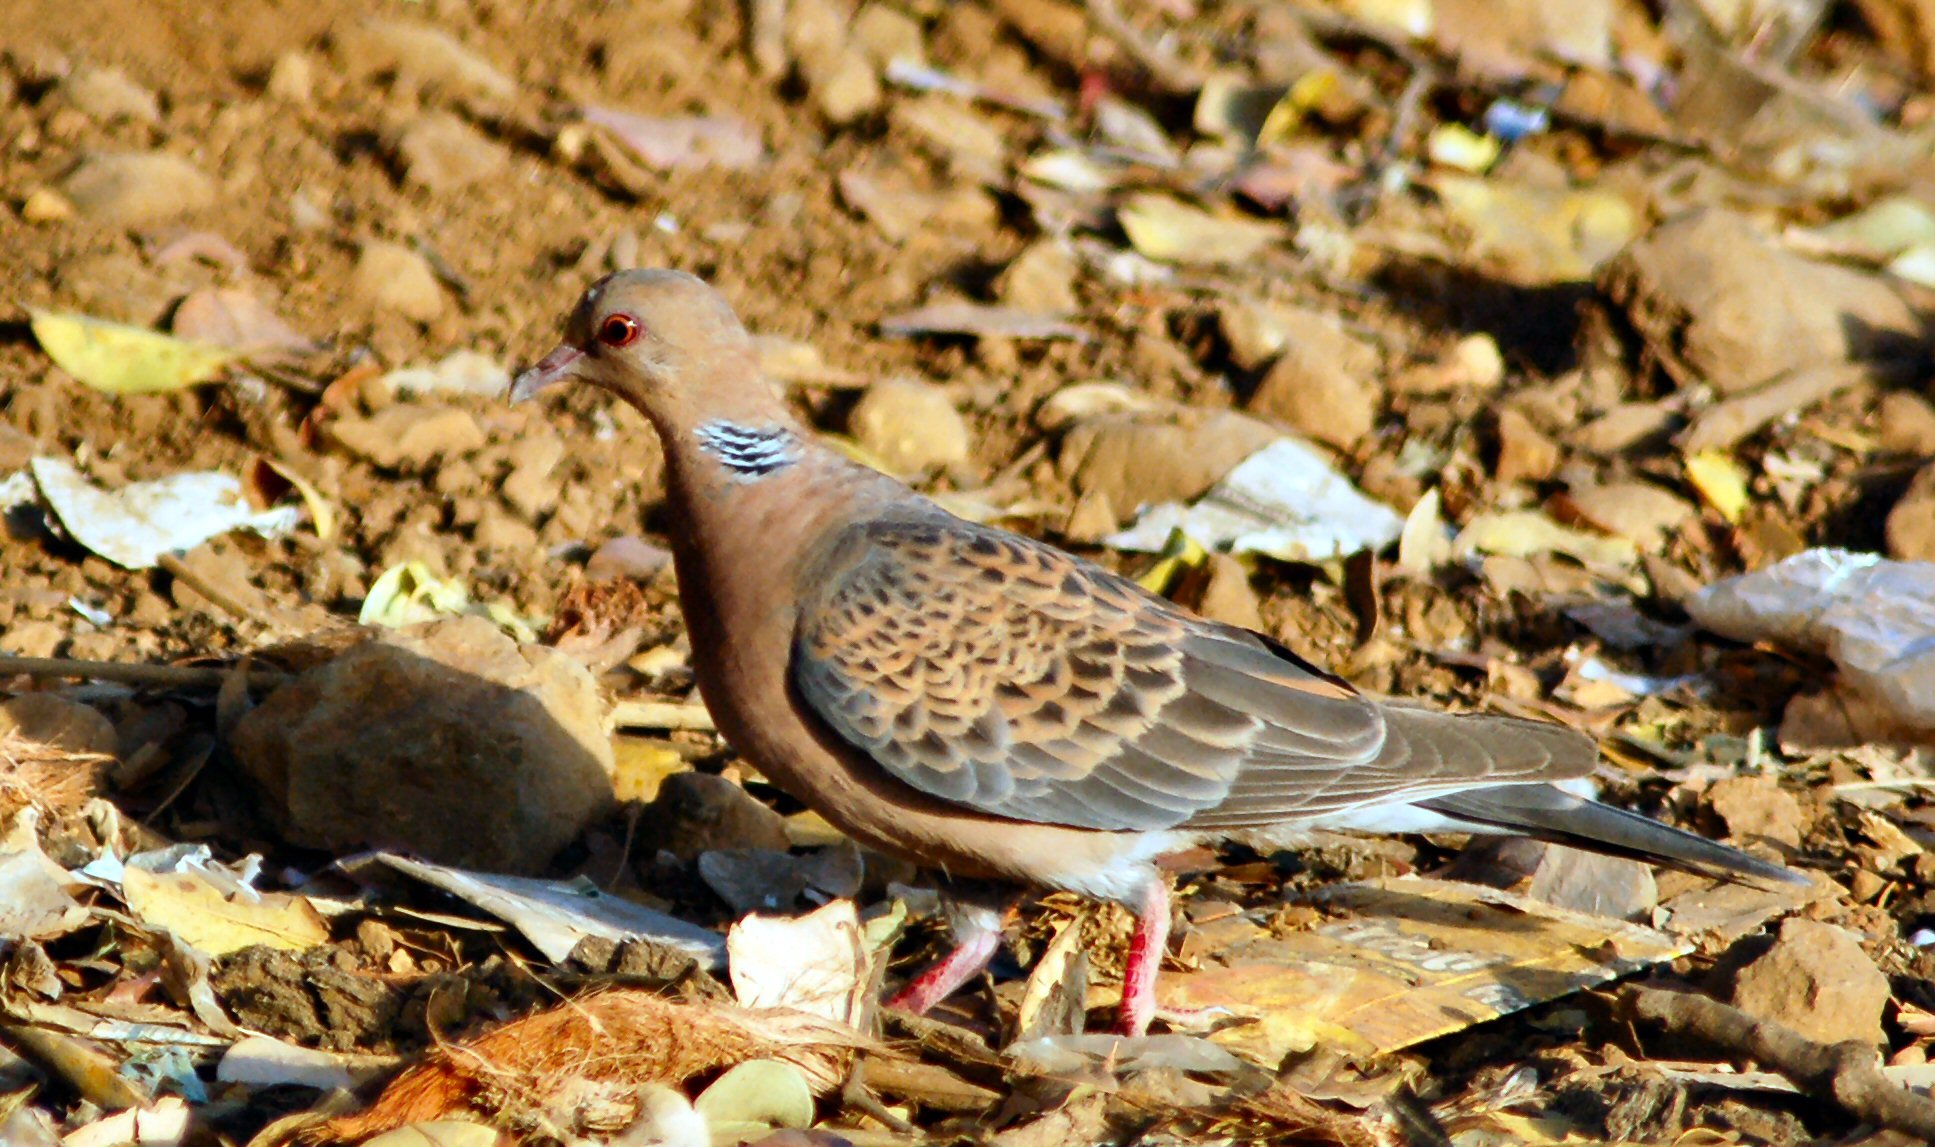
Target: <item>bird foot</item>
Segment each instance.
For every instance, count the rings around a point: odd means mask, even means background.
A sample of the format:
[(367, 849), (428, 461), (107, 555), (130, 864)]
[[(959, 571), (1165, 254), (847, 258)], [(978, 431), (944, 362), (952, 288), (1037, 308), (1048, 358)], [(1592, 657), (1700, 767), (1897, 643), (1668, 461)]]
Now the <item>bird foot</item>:
[(887, 1006), (924, 1015), (987, 967), (998, 946), (999, 934), (991, 931), (974, 933), (960, 940), (949, 954), (922, 971), (888, 1000)]

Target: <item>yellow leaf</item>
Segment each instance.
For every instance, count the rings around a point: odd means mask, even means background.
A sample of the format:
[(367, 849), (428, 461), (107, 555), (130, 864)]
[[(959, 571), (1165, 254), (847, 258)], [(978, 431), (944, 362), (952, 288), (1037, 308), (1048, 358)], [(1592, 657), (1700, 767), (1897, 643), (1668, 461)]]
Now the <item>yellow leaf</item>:
[(115, 395), (167, 392), (215, 380), (239, 355), (231, 349), (191, 342), (143, 328), (70, 313), (30, 310), (32, 330), (43, 349), (61, 368), (87, 386)]
[(205, 876), (193, 871), (157, 874), (130, 867), (123, 876), (123, 891), (130, 910), (146, 925), (171, 931), (179, 940), (208, 955), (221, 956), (256, 944), (286, 950), (301, 950), (329, 941), (329, 929), (320, 914), (306, 898), (286, 893), (259, 893), (253, 901), (239, 894), (231, 898)]
[(1274, 225), (1247, 219), (1218, 216), (1161, 194), (1147, 193), (1135, 195), (1117, 211), (1118, 220), (1137, 252), (1155, 261), (1197, 265), (1241, 262), (1273, 242), (1288, 237), (1287, 232)]
[(1480, 135), (1457, 123), (1439, 125), (1430, 135), (1427, 142), (1427, 153), (1433, 163), (1471, 173), (1481, 173), (1491, 168), (1500, 157), (1502, 146), (1497, 138), (1488, 134)]
[(1179, 529), (1172, 532), (1158, 561), (1135, 581), (1150, 593), (1165, 594), (1181, 574), (1188, 570), (1200, 567), (1208, 560), (1208, 550)]
[(289, 483), (297, 491), (308, 510), (318, 538), (323, 541), (333, 540), (336, 530), (334, 511), (319, 490), (291, 467), (275, 459), (263, 458), (263, 463)]
[(1684, 462), (1688, 479), (1707, 503), (1717, 510), (1729, 524), (1737, 523), (1749, 502), (1746, 473), (1729, 454), (1720, 450), (1707, 450), (1687, 457)]

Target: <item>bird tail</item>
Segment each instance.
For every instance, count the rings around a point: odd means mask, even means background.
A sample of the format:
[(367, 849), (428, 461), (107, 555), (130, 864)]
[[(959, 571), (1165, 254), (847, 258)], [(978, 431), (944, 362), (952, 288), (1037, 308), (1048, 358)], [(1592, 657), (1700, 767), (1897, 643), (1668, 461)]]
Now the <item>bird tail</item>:
[(1515, 834), (1733, 881), (1807, 885), (1810, 881), (1801, 873), (1623, 809), (1575, 795), (1553, 784), (1490, 785), (1417, 801), (1418, 806), (1498, 832)]

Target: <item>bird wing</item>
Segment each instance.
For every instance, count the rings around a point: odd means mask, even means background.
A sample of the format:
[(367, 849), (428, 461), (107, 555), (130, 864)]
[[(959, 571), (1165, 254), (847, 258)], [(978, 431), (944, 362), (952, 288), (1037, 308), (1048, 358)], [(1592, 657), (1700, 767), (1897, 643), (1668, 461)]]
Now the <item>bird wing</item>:
[[(1103, 830), (1226, 829), (1276, 824), (1405, 797), (1422, 797), (1488, 783), (1572, 776), (1591, 769), (1592, 743), (1565, 729), (1497, 718), (1400, 721), (1401, 731), (1425, 734), (1394, 739), (1385, 709), (1256, 634), (1196, 618), (1114, 574), (1031, 539), (949, 518), (925, 516), (848, 526), (803, 588), (790, 669), (796, 694), (821, 721), (889, 773), (922, 792), (993, 816)], [(1560, 741), (1521, 725), (1585, 745), (1584, 766), (1551, 748)], [(1449, 731), (1443, 752), (1431, 734)]]

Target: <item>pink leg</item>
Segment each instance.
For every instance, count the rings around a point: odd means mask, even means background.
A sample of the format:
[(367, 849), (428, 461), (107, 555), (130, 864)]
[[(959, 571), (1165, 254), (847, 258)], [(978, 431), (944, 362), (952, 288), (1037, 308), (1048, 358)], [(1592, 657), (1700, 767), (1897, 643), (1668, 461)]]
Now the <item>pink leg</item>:
[(1168, 887), (1165, 880), (1158, 878), (1151, 882), (1140, 907), (1126, 962), (1117, 1027), (1120, 1034), (1133, 1037), (1144, 1035), (1156, 1013), (1155, 985), (1158, 971), (1166, 950), (1171, 924), (1171, 911)]
[(956, 946), (948, 955), (926, 968), (888, 1001), (888, 1006), (923, 1015), (987, 967), (996, 952), (1000, 937), (997, 931), (976, 930), (959, 937)]

